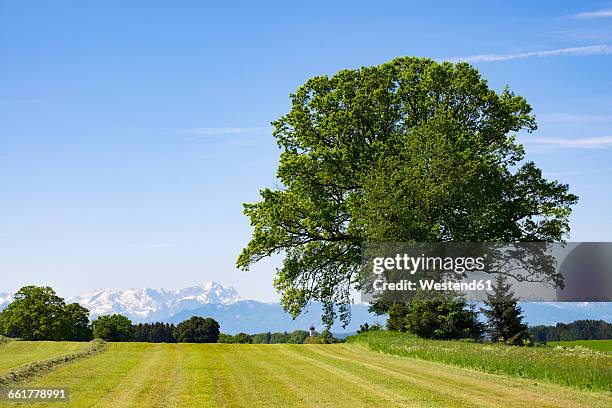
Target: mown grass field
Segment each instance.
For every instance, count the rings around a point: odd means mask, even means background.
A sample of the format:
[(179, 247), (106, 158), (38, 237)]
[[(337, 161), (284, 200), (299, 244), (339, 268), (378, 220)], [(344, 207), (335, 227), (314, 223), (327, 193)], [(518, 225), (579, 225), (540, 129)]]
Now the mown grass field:
[[(611, 393), (589, 391), (529, 380), (496, 375), (437, 363), (374, 352), (356, 344), (311, 345), (158, 344), (140, 343), (109, 343), (101, 353), (62, 365), (24, 384), (30, 387), (67, 387), (71, 396), (69, 403), (52, 403), (46, 405), (68, 407), (305, 407), (507, 407), (608, 407), (612, 405)], [(46, 343), (19, 342), (18, 347), (29, 348), (34, 356), (61, 353), (66, 347), (83, 348), (83, 343), (56, 343), (57, 349)], [(22, 407), (33, 404), (0, 402), (0, 406)], [(0, 347), (0, 355), (6, 360), (6, 344)]]
[(8, 372), (20, 366), (38, 361), (44, 360), (81, 351), (87, 347), (88, 343), (68, 342), (52, 342), (48, 341), (34, 342), (9, 341), (5, 344), (0, 345), (0, 375)]
[(439, 362), (460, 367), (521, 378), (526, 378), (576, 388), (612, 392), (612, 354), (583, 348), (523, 347), (515, 347), (498, 344), (481, 344), (458, 341), (440, 341), (423, 339), (403, 333), (382, 331), (365, 333), (346, 339), (350, 342), (361, 345), (373, 351), (383, 352), (388, 354)]
[(593, 350), (605, 352), (612, 352), (612, 340), (578, 340), (574, 341), (567, 341), (551, 342), (547, 344), (551, 346), (559, 345), (565, 347), (582, 346)]

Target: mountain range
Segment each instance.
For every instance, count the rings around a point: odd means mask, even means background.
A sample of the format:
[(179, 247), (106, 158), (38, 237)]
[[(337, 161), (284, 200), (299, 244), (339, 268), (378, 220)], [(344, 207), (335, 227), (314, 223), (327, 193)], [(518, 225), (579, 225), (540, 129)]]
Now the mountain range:
[(225, 287), (216, 282), (207, 282), (200, 285), (174, 290), (143, 288), (135, 288), (122, 290), (108, 289), (102, 289), (86, 293), (82, 295), (67, 299), (68, 303), (74, 302), (78, 303), (90, 310), (92, 318), (102, 315), (116, 313), (124, 315), (136, 322), (155, 321), (161, 321), (166, 320), (171, 316), (185, 310), (191, 310), (209, 304), (217, 304), (224, 305), (239, 302), (240, 298), (234, 287)]
[[(235, 289), (215, 282), (207, 282), (200, 285), (174, 290), (143, 288), (135, 288), (122, 290), (110, 289), (100, 289), (67, 299), (66, 302), (77, 302), (91, 310), (91, 319), (101, 315), (117, 313), (128, 316), (134, 323), (160, 321), (178, 323), (193, 316), (212, 317), (220, 323), (222, 332), (233, 334), (238, 332), (291, 331), (298, 329), (306, 329), (313, 325), (319, 330), (322, 326), (321, 320), (322, 304), (313, 302), (304, 313), (293, 319), (284, 311), (279, 303), (266, 303), (253, 300), (242, 300)], [(521, 303), (525, 320), (529, 325), (552, 324), (583, 319), (600, 319), (612, 322), (612, 303)], [(355, 332), (362, 323), (375, 323), (384, 324), (386, 317), (370, 314), (366, 304), (354, 304), (352, 308), (352, 318), (348, 327), (343, 327), (338, 323), (331, 328), (334, 333)], [(0, 311), (13, 300), (12, 294), (0, 293)]]

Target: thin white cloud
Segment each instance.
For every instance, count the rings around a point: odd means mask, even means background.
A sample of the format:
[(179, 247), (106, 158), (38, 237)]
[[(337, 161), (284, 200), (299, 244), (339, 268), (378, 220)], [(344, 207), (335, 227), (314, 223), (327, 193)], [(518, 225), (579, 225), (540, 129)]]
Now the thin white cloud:
[(603, 10), (598, 10), (596, 11), (579, 13), (574, 16), (576, 18), (587, 18), (585, 19), (594, 18), (603, 18), (612, 17), (612, 9), (601, 9)]
[(612, 46), (608, 45), (593, 45), (589, 46), (585, 46), (565, 48), (518, 53), (508, 54), (485, 54), (462, 57), (451, 59), (452, 62), (470, 62), (474, 63), (483, 62), (490, 62), (539, 57), (570, 56), (583, 56), (606, 55), (612, 55)]
[(579, 138), (556, 138), (534, 137), (522, 138), (521, 141), (525, 143), (552, 146), (550, 147), (570, 148), (599, 149), (612, 148), (612, 136), (603, 136), (601, 137)]

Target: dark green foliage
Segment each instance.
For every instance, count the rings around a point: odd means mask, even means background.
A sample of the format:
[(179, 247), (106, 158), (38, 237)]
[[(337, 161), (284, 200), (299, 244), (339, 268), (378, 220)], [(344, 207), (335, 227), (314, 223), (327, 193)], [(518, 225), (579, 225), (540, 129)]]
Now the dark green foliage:
[(287, 339), (287, 343), (296, 344), (300, 344), (304, 343), (305, 339), (309, 336), (309, 332), (304, 330), (295, 330), (289, 334)]
[(90, 341), (93, 337), (93, 333), (92, 328), (89, 322), (89, 310), (82, 306), (76, 303), (72, 303), (65, 306), (64, 311), (64, 317), (62, 321), (63, 327), (62, 331), (63, 333), (63, 340), (78, 341)]
[(324, 303), (324, 323), (329, 327), (338, 316), (346, 324), (350, 318), (351, 290), (359, 285), (360, 245), (365, 242), (505, 242), (562, 240), (569, 230), (568, 217), (577, 199), (564, 184), (546, 180), (535, 163), (524, 161), (524, 149), (514, 140), (516, 132), (536, 130), (535, 119), (526, 100), (506, 89), (499, 93), (491, 89), (475, 68), (466, 63), (438, 63), (429, 59), (405, 57), (377, 66), (341, 71), (331, 77), (321, 76), (310, 79), (291, 96), (291, 110), (274, 123), (274, 135), (281, 150), (277, 175), (281, 186), (277, 189), (261, 189), (261, 201), (243, 205), (254, 229), (253, 237), (236, 261), (242, 270), (270, 255), (281, 254), (285, 257), (275, 279), (284, 309), (296, 317), (310, 301), (318, 300)]
[(331, 344), (341, 342), (334, 337), (332, 333), (328, 329), (324, 329), (321, 333), (318, 333), (314, 336), (310, 336), (305, 339), (304, 344)]
[(488, 294), (485, 303), (486, 308), (482, 308), (481, 310), (487, 318), (486, 329), (492, 341), (497, 342), (505, 342), (511, 345), (523, 345), (531, 343), (531, 337), (527, 325), (522, 322), (521, 308), (518, 305), (518, 301), (512, 292), (510, 285), (506, 283), (506, 277), (500, 274), (496, 275), (496, 283), (492, 294)]
[(218, 338), (218, 343), (242, 344), (249, 344), (253, 343), (252, 336), (246, 333), (239, 333), (235, 335), (232, 335), (221, 333)]
[(187, 320), (182, 322), (177, 325), (174, 331), (174, 336), (178, 342), (197, 343), (217, 343), (220, 333), (220, 327), (218, 322), (211, 318), (205, 318), (194, 316)]
[(317, 336), (321, 344), (331, 344), (339, 342), (333, 335), (330, 331), (329, 329), (325, 329)]
[(363, 323), (365, 324), (360, 325), (359, 329), (355, 332), (358, 334), (367, 332), (372, 331), (377, 331), (382, 329), (382, 327), (380, 325), (376, 324), (371, 325), (371, 326), (367, 323)]
[(309, 336), (309, 332), (304, 330), (296, 330), (290, 333), (286, 332), (278, 332), (272, 333), (268, 332), (264, 333), (260, 333), (252, 335), (251, 338), (253, 344), (268, 344), (283, 343), (300, 344), (304, 343), (304, 340)]
[(554, 326), (548, 326), (542, 325), (529, 328), (531, 334), (536, 342), (545, 343), (551, 341), (595, 340), (612, 340), (612, 324), (602, 320), (579, 320), (568, 324), (564, 323), (558, 323)]
[(478, 320), (478, 315), (473, 306), (469, 305), (463, 297), (453, 294), (430, 300), (414, 300), (407, 304), (397, 303), (393, 304), (389, 311), (389, 318), (387, 324), (389, 330), (413, 333), (420, 337), (431, 339), (445, 340), (469, 338), (474, 339), (480, 339), (484, 329), (483, 325)]
[(253, 335), (252, 338), (252, 343), (255, 344), (269, 344), (271, 339), (271, 334), (270, 332), (267, 332), (263, 333), (258, 333)]
[(101, 316), (92, 322), (93, 332), (94, 338), (98, 338), (112, 342), (124, 342), (133, 341), (134, 329), (131, 320), (124, 316), (117, 314), (107, 315)]
[(177, 342), (174, 336), (175, 325), (161, 322), (154, 323), (140, 323), (134, 326), (134, 332), (133, 341), (140, 342), (163, 343), (173, 343)]
[(288, 341), (288, 334), (287, 332), (281, 333), (283, 332), (276, 332), (271, 334), (270, 343), (273, 344), (277, 344), (287, 343)]
[(17, 337), (27, 340), (62, 340), (87, 341), (91, 339), (91, 331), (88, 320), (89, 310), (75, 303), (66, 305), (63, 298), (58, 297), (51, 287), (41, 287), (30, 285), (22, 288), (15, 294), (14, 301), (5, 308), (0, 314), (0, 334), (12, 337)]

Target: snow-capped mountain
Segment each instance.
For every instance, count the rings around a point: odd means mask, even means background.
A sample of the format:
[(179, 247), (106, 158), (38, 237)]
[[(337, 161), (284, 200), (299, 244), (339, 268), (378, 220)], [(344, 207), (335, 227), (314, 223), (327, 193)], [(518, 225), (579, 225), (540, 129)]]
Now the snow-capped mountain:
[(12, 302), (13, 298), (13, 295), (8, 293), (0, 293), (0, 310), (4, 309), (8, 304)]
[(195, 309), (208, 304), (221, 304), (225, 305), (237, 302), (240, 298), (235, 289), (231, 287), (227, 288), (215, 282), (207, 282), (201, 285), (174, 290), (143, 288), (135, 288), (122, 290), (102, 289), (86, 293), (73, 298), (67, 299), (67, 303), (76, 302), (89, 309), (93, 318), (101, 315), (117, 313), (127, 316), (135, 322), (162, 320), (182, 311)]

